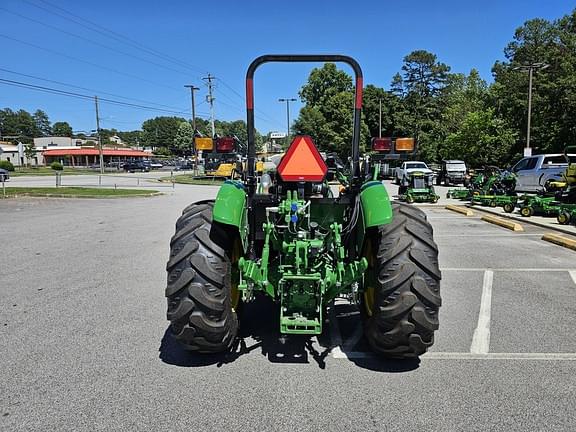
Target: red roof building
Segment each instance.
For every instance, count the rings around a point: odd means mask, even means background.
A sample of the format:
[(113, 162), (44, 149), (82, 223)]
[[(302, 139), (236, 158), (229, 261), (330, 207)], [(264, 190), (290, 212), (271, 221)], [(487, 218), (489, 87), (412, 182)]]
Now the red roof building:
[[(48, 165), (52, 162), (57, 161), (69, 166), (87, 166), (99, 164), (99, 150), (96, 148), (57, 148), (55, 149), (49, 149), (42, 152), (46, 164)], [(142, 159), (151, 157), (150, 153), (138, 150), (128, 149), (105, 149), (102, 150), (104, 163), (113, 162), (117, 162), (136, 159)]]

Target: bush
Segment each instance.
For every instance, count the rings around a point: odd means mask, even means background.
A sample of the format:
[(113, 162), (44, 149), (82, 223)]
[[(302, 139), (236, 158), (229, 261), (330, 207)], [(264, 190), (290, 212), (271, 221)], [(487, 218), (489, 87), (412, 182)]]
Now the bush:
[(62, 163), (55, 161), (50, 164), (51, 169), (54, 170), (62, 171), (63, 169)]
[(1, 160), (0, 163), (0, 168), (9, 171), (14, 171), (14, 165), (9, 161), (5, 160)]

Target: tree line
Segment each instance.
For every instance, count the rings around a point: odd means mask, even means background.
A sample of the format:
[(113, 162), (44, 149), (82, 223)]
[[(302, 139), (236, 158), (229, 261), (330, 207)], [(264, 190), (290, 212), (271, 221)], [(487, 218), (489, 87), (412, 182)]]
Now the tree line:
[[(525, 67), (536, 63), (548, 65), (533, 72), (531, 146), (538, 152), (562, 152), (566, 145), (576, 145), (576, 9), (570, 14), (553, 21), (538, 18), (530, 20), (516, 30), (513, 39), (504, 49), (505, 61), (496, 61), (492, 69), (494, 82), (489, 85), (474, 68), (468, 74), (452, 73), (450, 66), (438, 60), (436, 55), (424, 50), (416, 50), (404, 57), (401, 70), (393, 76), (388, 90), (368, 84), (364, 90), (361, 136), (364, 149), (369, 149), (370, 138), (379, 136), (379, 105), (382, 104), (382, 135), (394, 137), (407, 136), (415, 138), (418, 146), (418, 157), (430, 161), (439, 161), (443, 159), (463, 159), (475, 166), (491, 164), (503, 166), (520, 158), (526, 142), (528, 91), (528, 74)], [(321, 68), (314, 69), (299, 94), (304, 105), (293, 125), (296, 133), (311, 135), (323, 149), (335, 151), (345, 157), (349, 155), (352, 130), (353, 84), (352, 78), (333, 64), (326, 64)]]
[[(188, 155), (192, 145), (193, 131), (191, 121), (181, 117), (174, 117), (160, 116), (143, 121), (142, 130), (124, 131), (113, 129), (100, 128), (100, 135), (104, 144), (111, 145), (110, 137), (117, 136), (128, 146), (140, 146), (153, 148), (157, 154), (170, 155)], [(15, 142), (21, 142), (25, 144), (31, 144), (34, 138), (52, 136), (85, 138), (94, 137), (95, 131), (74, 132), (69, 122), (62, 121), (51, 123), (47, 114), (38, 108), (33, 114), (22, 109), (15, 111), (9, 108), (0, 110), (0, 139)], [(235, 136), (242, 142), (247, 142), (247, 131), (246, 122), (242, 120), (228, 121), (215, 120), (215, 134), (219, 136)], [(211, 136), (212, 134), (210, 122), (206, 119), (196, 118), (196, 128), (198, 136)], [(263, 136), (256, 131), (257, 146), (261, 147), (263, 143)]]

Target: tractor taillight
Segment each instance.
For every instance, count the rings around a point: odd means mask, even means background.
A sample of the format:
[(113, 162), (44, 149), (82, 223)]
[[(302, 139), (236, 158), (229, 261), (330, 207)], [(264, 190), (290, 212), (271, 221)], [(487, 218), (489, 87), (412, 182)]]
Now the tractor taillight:
[(217, 139), (216, 146), (217, 152), (230, 152), (234, 150), (234, 138), (232, 137), (222, 137)]
[(392, 146), (392, 142), (391, 138), (387, 137), (383, 137), (381, 138), (372, 138), (372, 147), (373, 151), (380, 152), (388, 152), (391, 150)]
[(318, 150), (309, 136), (296, 136), (293, 140), (286, 154), (282, 159), (278, 167), (278, 173), (284, 182), (321, 182), (325, 178), (328, 168)]
[(396, 151), (404, 151), (409, 152), (414, 151), (415, 146), (414, 145), (414, 138), (397, 138), (395, 147)]

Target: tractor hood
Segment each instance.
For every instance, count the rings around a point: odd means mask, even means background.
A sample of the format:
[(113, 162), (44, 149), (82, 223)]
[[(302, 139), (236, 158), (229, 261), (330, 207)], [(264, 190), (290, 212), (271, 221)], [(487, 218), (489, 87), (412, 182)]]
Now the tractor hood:
[(430, 174), (434, 172), (431, 169), (427, 168), (408, 168), (404, 171), (408, 174), (418, 172), (425, 174)]

